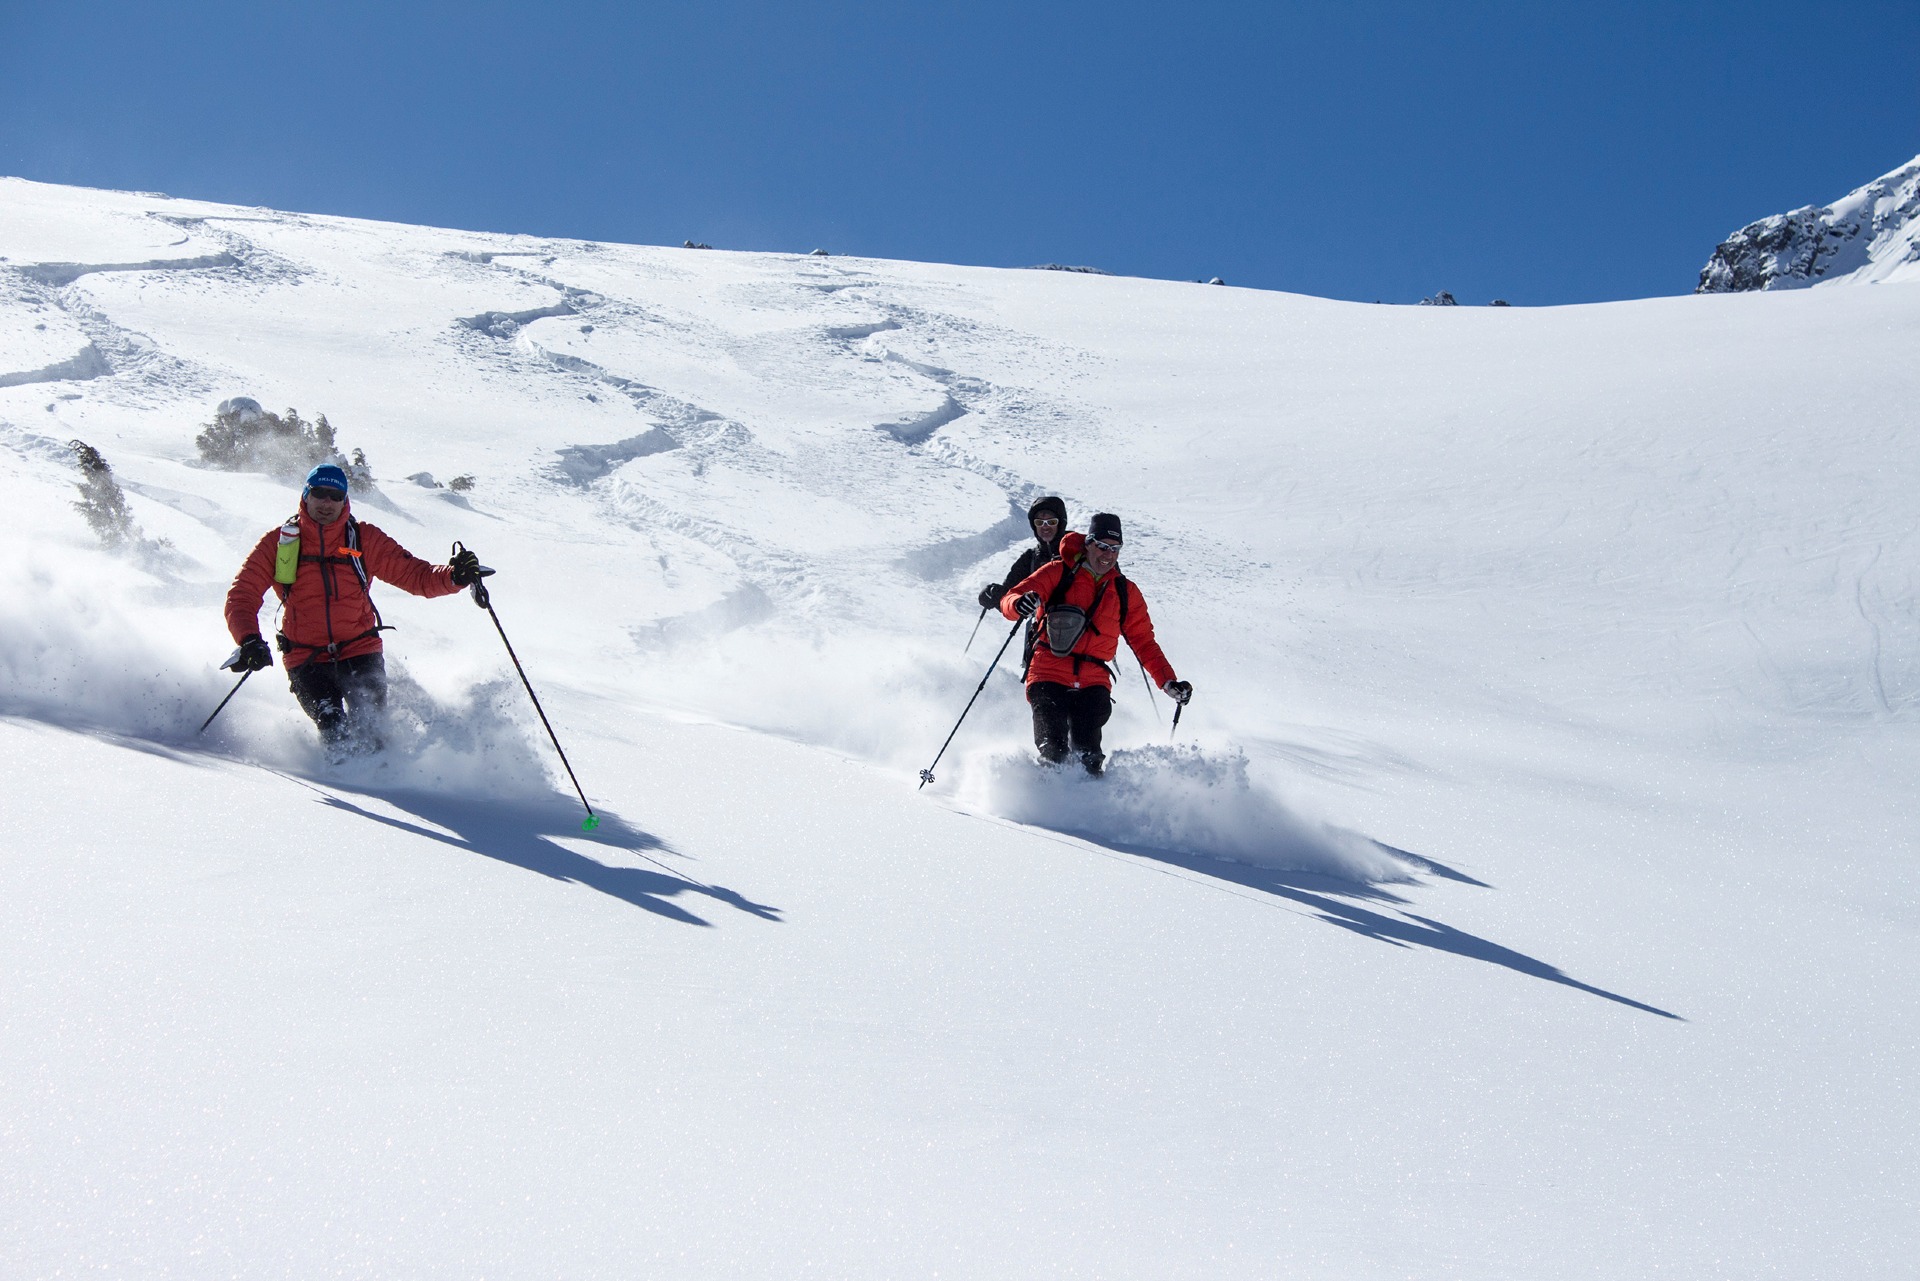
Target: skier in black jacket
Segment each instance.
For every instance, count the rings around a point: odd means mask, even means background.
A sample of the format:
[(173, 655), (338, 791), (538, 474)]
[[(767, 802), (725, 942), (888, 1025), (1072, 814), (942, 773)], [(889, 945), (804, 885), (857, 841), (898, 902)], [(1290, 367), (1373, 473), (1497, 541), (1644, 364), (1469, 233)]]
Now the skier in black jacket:
[[(1002, 581), (983, 588), (976, 601), (984, 610), (997, 609), (1007, 587), (1022, 581), (1040, 567), (1057, 557), (1061, 535), (1066, 531), (1066, 509), (1063, 500), (1055, 496), (1047, 496), (1040, 499), (1029, 508), (1028, 516), (1037, 544), (1023, 549)], [(1030, 660), (1038, 634), (1037, 624), (1030, 619), (1024, 639), (1023, 666)]]

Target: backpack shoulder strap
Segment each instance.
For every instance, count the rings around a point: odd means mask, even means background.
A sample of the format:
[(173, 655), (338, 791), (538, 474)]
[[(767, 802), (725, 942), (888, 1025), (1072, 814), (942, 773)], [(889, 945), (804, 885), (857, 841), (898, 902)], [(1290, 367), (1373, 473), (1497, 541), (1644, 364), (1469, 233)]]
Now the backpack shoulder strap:
[(1056, 586), (1047, 601), (1047, 607), (1050, 609), (1064, 602), (1068, 591), (1078, 571), (1079, 560), (1069, 561), (1059, 557), (1062, 565), (1062, 571)]
[(345, 545), (352, 553), (350, 557), (352, 567), (363, 588), (370, 596), (370, 580), (360, 553), (359, 522), (350, 515), (346, 521)]

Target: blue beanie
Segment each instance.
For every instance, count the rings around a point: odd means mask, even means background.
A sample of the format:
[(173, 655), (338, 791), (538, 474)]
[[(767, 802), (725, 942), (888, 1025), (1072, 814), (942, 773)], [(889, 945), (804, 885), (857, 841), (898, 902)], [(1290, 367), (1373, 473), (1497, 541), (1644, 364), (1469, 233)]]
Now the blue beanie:
[(337, 489), (344, 493), (348, 492), (349, 486), (347, 475), (342, 468), (333, 464), (323, 464), (313, 468), (307, 476), (303, 497), (315, 487), (328, 487)]

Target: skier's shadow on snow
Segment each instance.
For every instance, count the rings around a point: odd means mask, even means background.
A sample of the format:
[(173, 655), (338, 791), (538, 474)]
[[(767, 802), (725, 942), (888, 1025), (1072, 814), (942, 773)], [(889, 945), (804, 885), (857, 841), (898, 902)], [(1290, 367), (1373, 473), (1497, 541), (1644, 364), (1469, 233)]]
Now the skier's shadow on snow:
[[(599, 827), (589, 834), (577, 826), (578, 810), (562, 811), (557, 803), (517, 803), (410, 793), (365, 793), (412, 815), (419, 823), (375, 812), (334, 793), (324, 794), (324, 804), (368, 820), (556, 879), (577, 883), (662, 917), (699, 927), (712, 924), (677, 901), (700, 895), (765, 920), (780, 922), (779, 909), (753, 902), (734, 891), (683, 875), (652, 856), (654, 851), (670, 855), (676, 853), (660, 839), (604, 811)], [(556, 836), (568, 836), (636, 856), (656, 866), (649, 868), (611, 866), (556, 843)]]
[[(1300, 905), (1316, 913), (1319, 920), (1371, 939), (1399, 947), (1424, 947), (1492, 964), (1606, 999), (1636, 1010), (1683, 1022), (1682, 1016), (1578, 980), (1547, 963), (1443, 923), (1404, 910), (1407, 900), (1383, 885), (1352, 882), (1328, 876), (1263, 868), (1110, 843), (1109, 847), (1219, 880), (1229, 881)], [(1490, 886), (1437, 862), (1383, 844), (1385, 850), (1430, 875), (1483, 888)], [(1385, 911), (1362, 905), (1369, 902), (1384, 905)]]

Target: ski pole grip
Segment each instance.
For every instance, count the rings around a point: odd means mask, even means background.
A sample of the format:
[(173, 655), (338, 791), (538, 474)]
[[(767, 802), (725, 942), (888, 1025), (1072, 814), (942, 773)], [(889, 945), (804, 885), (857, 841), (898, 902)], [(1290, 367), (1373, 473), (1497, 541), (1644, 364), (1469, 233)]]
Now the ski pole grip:
[[(471, 595), (476, 605), (482, 608), (490, 608), (490, 598), (486, 588), (480, 580), (476, 579), (470, 586)], [(456, 540), (451, 545), (449, 557), (449, 563), (466, 551), (462, 541)]]

